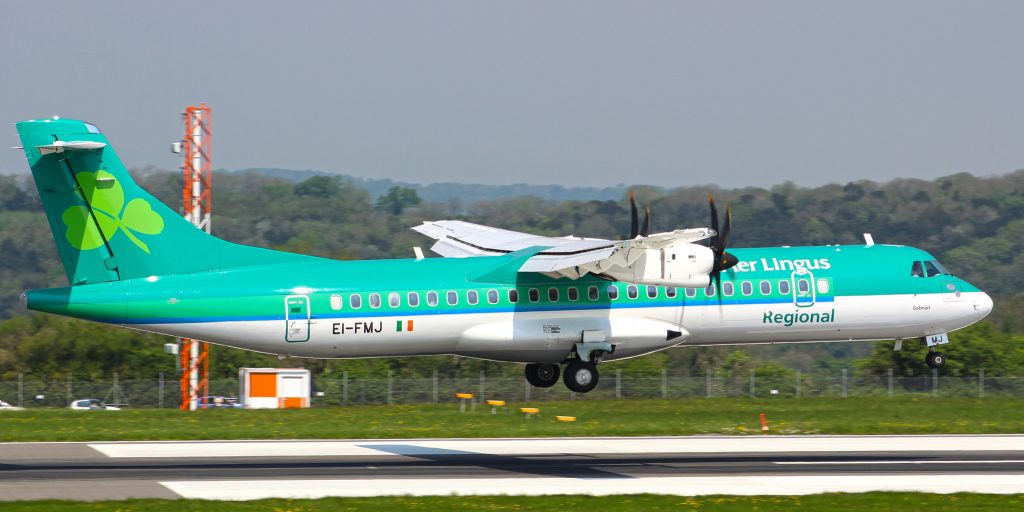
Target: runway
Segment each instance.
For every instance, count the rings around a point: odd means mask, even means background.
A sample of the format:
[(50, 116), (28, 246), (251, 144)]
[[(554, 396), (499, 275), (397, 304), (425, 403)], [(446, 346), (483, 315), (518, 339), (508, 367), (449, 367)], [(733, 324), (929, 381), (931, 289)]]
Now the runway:
[(655, 493), (685, 495), (724, 494), (807, 494), (825, 492), (903, 491), (947, 492), (1024, 493), (1024, 435), (969, 436), (808, 436), (503, 439), (300, 441), (232, 441), (80, 443), (0, 443), (0, 500), (46, 499), (98, 500), (148, 497), (241, 500), (265, 498), (311, 498), (337, 496), (488, 494), (612, 494)]

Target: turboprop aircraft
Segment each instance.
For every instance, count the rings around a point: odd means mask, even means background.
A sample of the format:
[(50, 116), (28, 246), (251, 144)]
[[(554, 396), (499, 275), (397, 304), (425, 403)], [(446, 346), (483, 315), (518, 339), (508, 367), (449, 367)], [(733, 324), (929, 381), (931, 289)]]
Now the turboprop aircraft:
[(98, 128), (86, 122), (53, 118), (16, 124), (70, 286), (24, 292), (21, 300), (30, 309), (283, 356), (341, 358), (449, 354), (524, 364), (529, 383), (548, 388), (562, 377), (569, 390), (586, 393), (597, 385), (599, 362), (638, 356), (676, 346), (870, 340), (919, 338), (930, 347), (927, 363), (938, 368), (945, 360), (934, 348), (948, 342), (948, 332), (975, 323), (991, 312), (992, 300), (976, 287), (950, 274), (928, 253), (915, 248), (882, 244), (726, 249), (731, 220), (729, 213), (720, 232), (713, 199), (710, 227), (650, 234), (650, 213), (641, 230), (633, 201), (631, 237), (625, 240), (543, 237), (457, 221), (427, 222), (413, 229), (437, 241), (431, 248), (443, 257), (368, 261), (340, 261), (238, 245), (208, 235), (137, 186)]

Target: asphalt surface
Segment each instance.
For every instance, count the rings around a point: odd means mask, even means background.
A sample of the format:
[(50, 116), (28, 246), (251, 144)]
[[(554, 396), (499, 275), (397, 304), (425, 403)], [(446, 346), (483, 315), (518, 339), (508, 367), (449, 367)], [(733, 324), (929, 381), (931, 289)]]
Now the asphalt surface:
[(957, 474), (1019, 476), (1024, 483), (1024, 450), (947, 451), (917, 438), (907, 441), (921, 444), (922, 448), (909, 451), (843, 451), (803, 453), (742, 452), (716, 453), (616, 453), (612, 454), (560, 453), (520, 455), (487, 454), (456, 450), (439, 450), (411, 455), (400, 455), (402, 445), (384, 441), (362, 443), (381, 453), (376, 455), (272, 456), (111, 458), (85, 443), (20, 443), (0, 444), (0, 500), (49, 499), (97, 500), (146, 497), (169, 498), (181, 497), (160, 482), (210, 480), (332, 479), (337, 480), (396, 479), (481, 479), (504, 478), (637, 479), (666, 477), (784, 475), (797, 479), (812, 475), (922, 475)]

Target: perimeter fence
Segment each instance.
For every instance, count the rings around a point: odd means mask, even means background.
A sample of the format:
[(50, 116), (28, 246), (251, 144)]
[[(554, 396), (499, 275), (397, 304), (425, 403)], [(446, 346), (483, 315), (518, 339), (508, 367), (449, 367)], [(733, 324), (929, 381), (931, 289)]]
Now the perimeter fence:
[[(947, 397), (1024, 397), (1024, 376), (986, 376), (983, 369), (969, 376), (946, 376), (937, 370), (926, 376), (899, 376), (891, 370), (882, 374), (843, 369), (835, 372), (795, 372), (760, 374), (755, 369), (744, 375), (677, 376), (665, 371), (659, 375), (627, 376), (619, 370), (604, 371), (596, 389), (586, 394), (572, 393), (560, 383), (550, 388), (533, 388), (520, 377), (488, 377), (485, 372), (469, 377), (452, 378), (436, 374), (425, 377), (411, 377), (392, 374), (384, 378), (356, 378), (344, 373), (337, 375), (313, 375), (312, 406), (340, 406), (364, 404), (413, 404), (453, 402), (455, 393), (473, 393), (476, 402), (492, 399), (519, 401), (662, 399), (734, 397), (834, 397), (908, 395)], [(40, 380), (24, 373), (12, 381), (0, 381), (0, 400), (23, 407), (67, 407), (71, 401), (87, 398), (97, 398), (111, 404), (143, 408), (177, 408), (180, 402), (179, 380), (174, 375), (149, 380), (121, 380), (115, 375), (106, 380), (76, 380), (72, 374), (61, 380)], [(210, 380), (210, 396), (237, 396), (239, 391), (238, 378)]]

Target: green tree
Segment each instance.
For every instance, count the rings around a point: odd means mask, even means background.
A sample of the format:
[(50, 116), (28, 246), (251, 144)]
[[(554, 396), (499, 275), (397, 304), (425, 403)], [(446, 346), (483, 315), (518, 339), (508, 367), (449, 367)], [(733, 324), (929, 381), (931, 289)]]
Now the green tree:
[(380, 210), (388, 212), (393, 215), (401, 215), (406, 208), (417, 206), (422, 202), (416, 191), (414, 189), (395, 186), (389, 189), (387, 193), (379, 197), (376, 203), (375, 207)]
[(314, 176), (295, 185), (294, 192), (297, 196), (309, 196), (323, 198), (331, 197), (336, 195), (340, 192), (341, 188), (338, 183), (338, 177), (320, 176)]
[[(1024, 336), (1017, 334), (1009, 334), (998, 331), (990, 321), (984, 321), (967, 328), (950, 333), (950, 343), (937, 348), (947, 356), (946, 364), (942, 371), (943, 375), (960, 376), (974, 375), (981, 369), (985, 369), (987, 375), (998, 376), (1011, 375), (1015, 376), (1024, 375)], [(879, 376), (887, 374), (890, 367), (896, 376), (930, 376), (933, 370), (925, 364), (926, 345), (915, 340), (905, 340), (899, 352), (893, 350), (893, 342), (877, 342), (870, 356), (858, 363), (859, 368)]]

